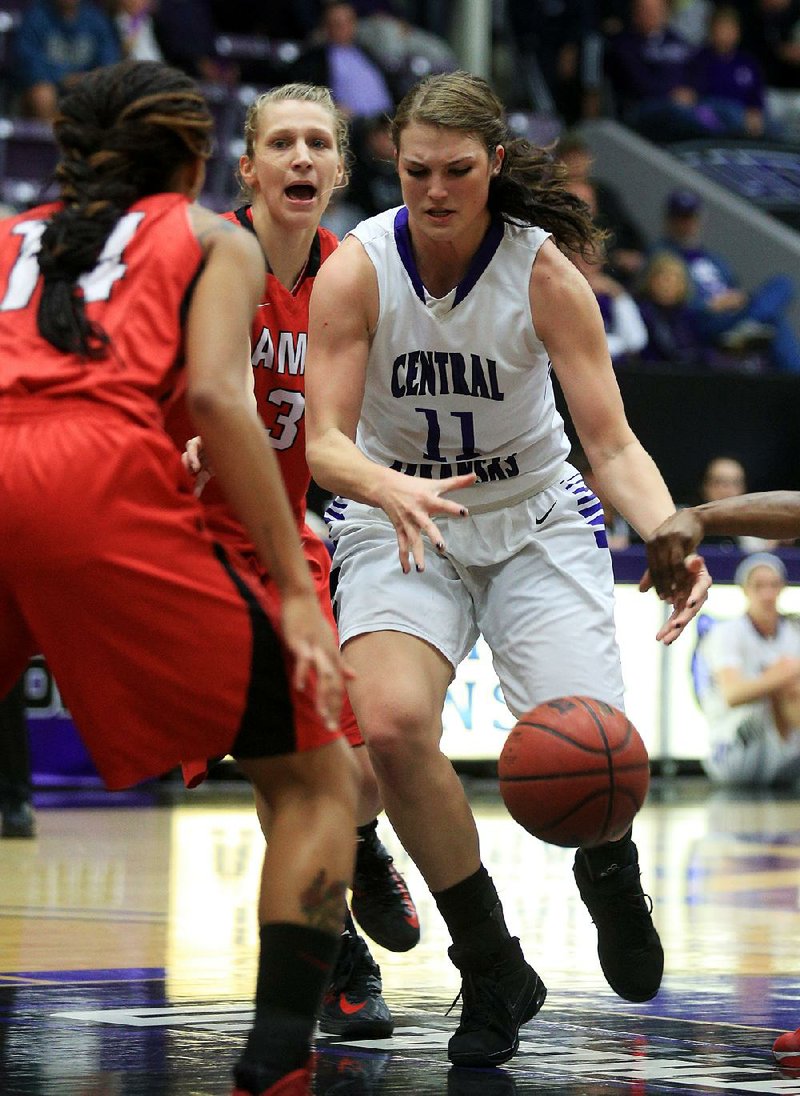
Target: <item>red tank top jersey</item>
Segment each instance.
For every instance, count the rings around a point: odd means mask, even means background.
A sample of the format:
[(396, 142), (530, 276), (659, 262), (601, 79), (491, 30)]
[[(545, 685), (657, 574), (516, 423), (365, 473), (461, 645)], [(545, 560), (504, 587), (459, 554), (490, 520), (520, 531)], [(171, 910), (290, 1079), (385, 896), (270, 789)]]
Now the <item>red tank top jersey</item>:
[(37, 260), (41, 238), (49, 218), (60, 207), (56, 204), (38, 207), (0, 223), (0, 399), (79, 397), (113, 406), (144, 424), (162, 421), (158, 405), (169, 396), (183, 363), (182, 319), (191, 288), (203, 260), (202, 250), (189, 222), (187, 198), (171, 193), (152, 195), (135, 203), (122, 215), (108, 237), (94, 270), (80, 278), (88, 318), (101, 326), (110, 339), (108, 356), (93, 361), (55, 349), (38, 333), (37, 313), (41, 292), (41, 278)]
[[(335, 234), (319, 227), (311, 248), (305, 269), (292, 290), (287, 289), (271, 272), (267, 273), (264, 296), (255, 313), (251, 335), (251, 358), (254, 374), (254, 389), (260, 416), (265, 425), (278, 460), (289, 499), (299, 525), (304, 524), (310, 475), (305, 453), (305, 360), (307, 340), (309, 301), (315, 277), (320, 265), (339, 246)], [(206, 486), (201, 497), (209, 529), (247, 555), (253, 551), (246, 533), (229, 508), (213, 477)], [(167, 428), (180, 448), (194, 433), (181, 400), (168, 413)], [(254, 232), (251, 211), (247, 206), (222, 216)]]

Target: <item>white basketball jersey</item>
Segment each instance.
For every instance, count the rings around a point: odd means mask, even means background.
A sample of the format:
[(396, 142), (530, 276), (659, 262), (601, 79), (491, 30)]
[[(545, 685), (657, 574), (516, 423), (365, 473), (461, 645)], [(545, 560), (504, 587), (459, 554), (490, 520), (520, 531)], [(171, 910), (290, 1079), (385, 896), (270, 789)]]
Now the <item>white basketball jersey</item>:
[(408, 228), (408, 210), (403, 206), (362, 222), (351, 233), (362, 243), (375, 268), (379, 287), (379, 320), (370, 349), (362, 409), (356, 439), (358, 447), (374, 462), (416, 476), (437, 479), (474, 471), (478, 477), (476, 485), (457, 494), (466, 506), (493, 508), (503, 502), (540, 491), (556, 480), (570, 448), (555, 404), (548, 355), (533, 327), (528, 292), (533, 261), (548, 233), (537, 227), (520, 227), (493, 221), (464, 279), (444, 299), (430, 297), (416, 269)]

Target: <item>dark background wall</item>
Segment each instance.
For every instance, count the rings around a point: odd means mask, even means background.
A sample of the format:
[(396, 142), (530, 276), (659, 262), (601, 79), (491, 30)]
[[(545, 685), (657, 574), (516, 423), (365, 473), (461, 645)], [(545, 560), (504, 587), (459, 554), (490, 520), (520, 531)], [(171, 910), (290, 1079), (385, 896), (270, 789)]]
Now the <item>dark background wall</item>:
[[(617, 375), (630, 425), (658, 466), (677, 503), (687, 504), (696, 501), (698, 484), (705, 466), (712, 457), (723, 455), (738, 458), (746, 469), (749, 490), (800, 489), (800, 377), (727, 374), (702, 374), (620, 371)], [(556, 395), (571, 440), (576, 438), (561, 392)]]

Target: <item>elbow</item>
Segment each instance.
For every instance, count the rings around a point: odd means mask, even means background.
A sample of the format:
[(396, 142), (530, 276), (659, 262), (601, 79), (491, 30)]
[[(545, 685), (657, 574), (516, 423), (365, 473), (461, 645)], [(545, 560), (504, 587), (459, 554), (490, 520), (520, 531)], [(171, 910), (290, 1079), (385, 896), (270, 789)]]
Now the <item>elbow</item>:
[(310, 438), (307, 434), (306, 443), (306, 460), (313, 479), (323, 490), (334, 490), (327, 481), (326, 463), (323, 457), (323, 448), (318, 440)]

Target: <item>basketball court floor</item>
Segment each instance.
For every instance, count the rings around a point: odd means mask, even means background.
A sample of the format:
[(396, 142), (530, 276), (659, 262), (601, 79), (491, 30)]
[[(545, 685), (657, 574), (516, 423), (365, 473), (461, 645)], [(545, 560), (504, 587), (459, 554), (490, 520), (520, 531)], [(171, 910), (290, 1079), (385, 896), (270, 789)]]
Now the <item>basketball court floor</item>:
[[(544, 1009), (524, 1030), (519, 1053), (504, 1069), (449, 1070), (445, 1044), (457, 1021), (457, 975), (447, 958), (444, 925), (385, 819), (379, 831), (405, 874), (419, 907), (423, 940), (413, 952), (397, 956), (372, 948), (383, 970), (384, 994), (396, 1018), (396, 1034), (386, 1041), (346, 1043), (322, 1037), (318, 1044), (316, 1093), (340, 1096), (391, 1094), (498, 1096), (525, 1093), (601, 1096), (616, 1094), (768, 1093), (800, 1095), (800, 1077), (780, 1072), (769, 1053), (775, 1035), (800, 1023), (800, 801), (792, 794), (715, 793), (700, 777), (655, 781), (635, 828), (646, 890), (652, 895), (666, 954), (666, 976), (658, 998), (641, 1006), (621, 1001), (606, 987), (595, 954), (595, 932), (571, 877), (572, 852), (535, 842), (509, 819), (491, 783), (467, 781), (478, 819), (485, 859), (504, 899), (507, 920), (550, 989)], [(0, 1093), (11, 1096), (231, 1096), (230, 1070), (249, 1025), (257, 935), (254, 908), (262, 845), (245, 785), (213, 785), (191, 793), (161, 786), (149, 803), (97, 794), (83, 802), (41, 801), (36, 840), (0, 840)]]

